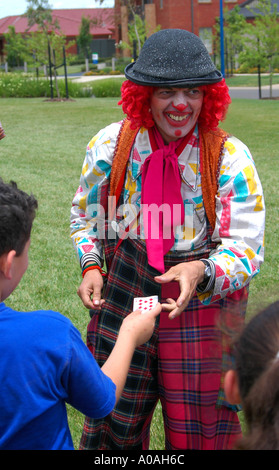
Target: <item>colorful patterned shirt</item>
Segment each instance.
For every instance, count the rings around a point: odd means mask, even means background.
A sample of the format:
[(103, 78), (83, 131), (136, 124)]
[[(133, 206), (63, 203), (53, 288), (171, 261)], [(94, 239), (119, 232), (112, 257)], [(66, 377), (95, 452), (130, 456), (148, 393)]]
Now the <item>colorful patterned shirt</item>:
[[(202, 302), (207, 304), (247, 285), (258, 272), (264, 256), (264, 237), (265, 209), (262, 188), (250, 150), (235, 137), (229, 137), (224, 146), (216, 198), (216, 223), (212, 238), (218, 244), (216, 249), (211, 252), (209, 259), (214, 263), (216, 276), (215, 283), (211, 291), (197, 294)], [(101, 263), (103, 256), (104, 220), (105, 212), (101, 204), (101, 194), (108, 185), (114, 151), (121, 123), (113, 123), (101, 131), (89, 142), (81, 174), (80, 185), (74, 198), (71, 214), (71, 236), (82, 267), (89, 260)], [(190, 140), (178, 158), (181, 181), (181, 192), (184, 203), (185, 213), (185, 225), (178, 228), (175, 235), (175, 242), (171, 251), (182, 252), (201, 250), (207, 239), (207, 226), (202, 194), (199, 160), (199, 137), (197, 127)], [(112, 221), (112, 225), (118, 235), (128, 227), (129, 236), (144, 239), (143, 227), (141, 215), (141, 176), (143, 163), (152, 152), (148, 131), (142, 128), (137, 135), (129, 158), (124, 185), (124, 202), (118, 210), (121, 216), (121, 222)]]

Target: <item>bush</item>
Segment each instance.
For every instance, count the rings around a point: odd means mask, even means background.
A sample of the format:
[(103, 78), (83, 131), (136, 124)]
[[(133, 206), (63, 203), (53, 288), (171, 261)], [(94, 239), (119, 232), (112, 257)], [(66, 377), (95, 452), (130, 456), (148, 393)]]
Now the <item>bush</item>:
[[(0, 73), (0, 97), (4, 98), (15, 97), (13, 98), (42, 97), (51, 97), (51, 93), (50, 80), (43, 78), (38, 79), (30, 75), (7, 73)], [(93, 93), (95, 97), (120, 97), (120, 91), (123, 80), (122, 78), (111, 78), (85, 84), (81, 83), (76, 83), (70, 80), (67, 81), (68, 89), (68, 94), (70, 98), (88, 97), (92, 96)], [(58, 79), (58, 87), (61, 98), (66, 98), (66, 85), (64, 79)], [(53, 98), (57, 97), (55, 82), (53, 79)]]
[[(89, 72), (93, 72), (98, 73), (97, 65), (95, 64), (90, 64), (88, 65), (89, 71)], [(85, 72), (86, 70), (85, 64), (81, 67), (80, 71), (81, 69), (81, 72)], [(87, 71), (86, 73), (88, 73)]]
[(50, 89), (49, 82), (44, 79), (37, 79), (23, 74), (13, 73), (2, 73), (0, 76), (0, 97), (35, 97), (46, 96), (50, 95)]
[(92, 82), (93, 93), (95, 97), (99, 98), (108, 97), (120, 97), (121, 95), (121, 86), (123, 82), (123, 78), (107, 78), (109, 79), (99, 80)]
[[(71, 81), (68, 81), (68, 93), (69, 97), (74, 98), (87, 97), (91, 97), (92, 95), (92, 86), (89, 84), (83, 84), (75, 83)], [(59, 80), (58, 85), (59, 91), (62, 98), (66, 98), (66, 85), (64, 80)], [(55, 94), (56, 97), (56, 90), (54, 90)]]
[(116, 63), (117, 71), (118, 69), (120, 73), (123, 74), (126, 66), (130, 63), (131, 63), (132, 59), (133, 58), (119, 58), (121, 59), (117, 59)]

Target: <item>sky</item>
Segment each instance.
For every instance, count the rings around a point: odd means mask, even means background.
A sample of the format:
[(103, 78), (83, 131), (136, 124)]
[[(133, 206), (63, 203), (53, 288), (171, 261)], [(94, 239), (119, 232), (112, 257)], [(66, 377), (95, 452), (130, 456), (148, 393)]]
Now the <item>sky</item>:
[[(7, 16), (18, 15), (24, 14), (27, 9), (28, 4), (26, 0), (0, 0), (0, 19)], [(96, 0), (47, 0), (52, 9), (89, 8), (96, 8), (100, 7), (100, 3)], [(114, 0), (105, 0), (102, 4), (102, 8), (114, 6)]]

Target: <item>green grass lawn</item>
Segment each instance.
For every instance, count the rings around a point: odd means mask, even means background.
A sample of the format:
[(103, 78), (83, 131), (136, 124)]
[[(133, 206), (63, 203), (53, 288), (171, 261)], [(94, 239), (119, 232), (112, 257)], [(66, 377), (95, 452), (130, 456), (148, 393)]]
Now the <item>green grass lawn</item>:
[[(122, 113), (115, 98), (93, 99), (87, 98), (64, 102), (50, 102), (43, 99), (12, 99), (0, 99), (0, 119), (7, 135), (0, 143), (0, 175), (6, 181), (15, 180), (23, 190), (34, 193), (39, 201), (39, 211), (34, 223), (30, 253), (29, 268), (20, 285), (6, 303), (14, 308), (23, 309), (54, 309), (69, 317), (80, 331), (85, 341), (89, 316), (76, 293), (81, 280), (79, 265), (75, 255), (69, 235), (69, 218), (72, 199), (79, 184), (79, 178), (87, 143), (98, 130), (111, 122), (121, 119)], [(226, 120), (222, 127), (234, 134), (248, 145), (253, 155), (263, 184), (267, 209), (266, 232), (266, 258), (260, 273), (251, 284), (248, 316), (279, 297), (278, 287), (279, 256), (277, 191), (279, 174), (278, 163), (278, 101), (236, 100), (232, 103)], [(151, 448), (157, 450), (164, 449), (164, 440), (160, 407), (158, 405), (152, 425)], [(69, 422), (76, 448), (78, 447), (84, 416), (69, 407)]]
[[(258, 75), (256, 74), (247, 74), (239, 75), (235, 74), (234, 76), (226, 78), (226, 82), (229, 87), (258, 87)], [(270, 78), (268, 74), (261, 74), (261, 85), (264, 86), (269, 86)], [(274, 85), (279, 83), (279, 75), (278, 73), (273, 75), (272, 80), (272, 84)]]
[[(227, 76), (226, 81), (229, 86), (258, 86), (258, 77), (256, 73), (251, 74), (236, 74), (232, 77)], [(67, 65), (67, 73), (70, 74), (79, 73), (84, 71), (85, 63), (80, 65)], [(269, 85), (269, 75), (265, 73), (261, 73), (261, 79), (262, 85)], [(273, 76), (273, 83), (278, 85), (279, 81), (279, 74), (276, 72)], [(58, 69), (58, 75), (64, 75), (64, 68), (62, 67)], [(117, 70), (117, 65), (116, 68)]]

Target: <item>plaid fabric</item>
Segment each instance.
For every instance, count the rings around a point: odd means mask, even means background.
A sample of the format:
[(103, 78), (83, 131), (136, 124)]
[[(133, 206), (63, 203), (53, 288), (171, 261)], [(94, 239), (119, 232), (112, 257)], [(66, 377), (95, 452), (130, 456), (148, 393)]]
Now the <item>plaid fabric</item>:
[[(234, 305), (235, 299), (227, 297), (221, 302), (208, 306), (202, 306), (197, 297), (194, 297), (184, 314), (173, 320), (169, 320), (167, 313), (161, 313), (160, 319), (158, 345), (158, 374), (159, 394), (165, 419), (166, 450), (183, 449), (212, 450), (230, 448), (236, 439), (242, 435), (237, 413), (225, 402), (222, 385), (224, 358), (229, 358), (229, 351), (226, 343), (226, 347), (223, 351), (223, 335), (218, 326), (219, 320), (224, 310)], [(246, 293), (242, 292), (241, 297), (246, 298)]]
[[(170, 321), (166, 313), (162, 312), (153, 335), (149, 342), (137, 349), (134, 355), (123, 394), (114, 411), (106, 419), (94, 420), (86, 418), (80, 445), (80, 449), (103, 450), (147, 450), (149, 443), (149, 430), (153, 412), (159, 398), (162, 403), (166, 440), (166, 449), (228, 449), (241, 434), (241, 430), (237, 415), (233, 410), (226, 406), (216, 406), (217, 402), (225, 404), (220, 393), (222, 370), (222, 334), (216, 325), (223, 308), (233, 302), (233, 296), (209, 306), (202, 305), (198, 298), (194, 297), (185, 311), (177, 319)], [(108, 277), (104, 297), (106, 301), (100, 313), (94, 314), (88, 326), (87, 343), (100, 366), (105, 362), (113, 347), (119, 328), (124, 317), (131, 312), (134, 297), (141, 296), (158, 295), (161, 300), (170, 293), (172, 285), (168, 286), (168, 293), (152, 280), (159, 273), (148, 265), (144, 242), (139, 240), (125, 239), (114, 253), (117, 240), (105, 240), (105, 255), (108, 268)], [(215, 245), (211, 241), (211, 231), (208, 227), (208, 239), (200, 251), (180, 256), (169, 254), (165, 257), (166, 268), (183, 261), (188, 261), (208, 257), (211, 250)]]
[[(86, 418), (80, 449), (132, 449), (141, 450), (143, 437), (149, 435), (149, 426), (155, 405), (158, 399), (157, 374), (157, 327), (149, 342), (138, 348), (135, 352), (125, 388), (116, 408), (106, 420), (91, 420)], [(127, 240), (123, 242), (114, 257), (109, 256), (109, 251), (114, 249), (113, 244), (106, 250), (106, 261), (108, 265), (108, 274), (107, 285), (104, 295), (106, 301), (99, 315), (93, 315), (88, 327), (87, 344), (100, 366), (104, 363), (114, 344), (120, 326), (124, 317), (132, 311), (133, 298), (138, 296), (159, 294), (159, 287), (154, 285), (153, 277), (157, 272), (147, 267), (146, 255), (143, 249), (135, 249), (134, 245)]]

